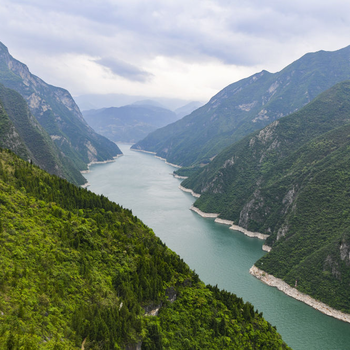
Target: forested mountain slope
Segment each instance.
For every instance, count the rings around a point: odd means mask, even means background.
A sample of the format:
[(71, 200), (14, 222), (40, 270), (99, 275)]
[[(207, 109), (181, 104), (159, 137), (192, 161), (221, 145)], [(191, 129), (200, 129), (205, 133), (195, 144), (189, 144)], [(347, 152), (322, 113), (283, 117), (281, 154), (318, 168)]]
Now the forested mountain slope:
[(32, 155), (17, 131), (13, 123), (10, 119), (0, 99), (0, 147), (12, 150), (16, 154), (23, 159), (28, 160), (32, 159)]
[(221, 213), (221, 217), (232, 220), (237, 224), (249, 230), (270, 234), (266, 243), (272, 247), (271, 252), (261, 259), (256, 265), (265, 271), (283, 279), (293, 286), (298, 280), (298, 289), (340, 310), (350, 312), (350, 263), (349, 259), (350, 245), (348, 230), (350, 223), (349, 205), (350, 153), (350, 82), (346, 81), (337, 85), (325, 92), (298, 112), (278, 120), (261, 130), (247, 137), (223, 151), (215, 160), (200, 172), (183, 182), (183, 186), (188, 187), (202, 195), (194, 204), (204, 211)]
[(85, 111), (83, 113), (84, 117), (90, 126), (97, 132), (113, 141), (118, 142), (134, 143), (144, 138), (151, 132), (157, 129), (173, 122), (178, 119), (175, 113), (167, 109), (152, 105), (142, 105), (136, 104), (119, 107), (114, 107)]
[(36, 165), (52, 174), (62, 177), (77, 185), (85, 183), (85, 179), (78, 170), (67, 157), (63, 156), (60, 151), (53, 142), (48, 134), (41, 126), (33, 115), (32, 115), (26, 102), (20, 94), (13, 90), (7, 88), (0, 84), (0, 107), (1, 123), (0, 146), (12, 150), (23, 159), (32, 161)]
[[(149, 349), (283, 349), (287, 348), (276, 331), (252, 306), (234, 295), (214, 287), (205, 286), (183, 261), (157, 238), (152, 231), (128, 210), (104, 198), (42, 171), (37, 167), (16, 157), (11, 151), (0, 150), (0, 349), (130, 349), (134, 348)], [(160, 307), (158, 315), (152, 316), (145, 313)]]
[(22, 63), (14, 59), (9, 53), (7, 48), (0, 42), (0, 83), (7, 87), (17, 91), (22, 95), (27, 102), (32, 113), (47, 132), (62, 152), (71, 159), (78, 170), (83, 170), (87, 169), (87, 163), (94, 161), (103, 161), (112, 158), (121, 152), (115, 144), (104, 137), (95, 133), (86, 123), (78, 107), (67, 90), (49, 85), (39, 78), (30, 73), (29, 69)]
[(212, 98), (208, 103), (177, 122), (155, 131), (143, 140), (134, 145), (132, 148), (155, 152), (169, 162), (183, 166), (190, 166), (208, 162), (227, 146), (236, 142), (246, 135), (267, 125), (274, 121), (299, 109), (311, 101), (319, 94), (339, 82), (350, 79), (350, 46), (338, 51), (332, 52), (321, 51), (307, 54), (291, 64), (279, 72), (274, 74), (264, 71), (230, 85), (225, 88)]

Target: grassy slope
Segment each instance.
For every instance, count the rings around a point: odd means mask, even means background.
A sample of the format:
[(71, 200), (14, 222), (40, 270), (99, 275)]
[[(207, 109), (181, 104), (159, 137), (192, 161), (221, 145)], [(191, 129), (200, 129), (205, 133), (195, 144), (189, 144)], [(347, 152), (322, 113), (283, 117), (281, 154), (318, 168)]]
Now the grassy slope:
[[(21, 160), (8, 151), (0, 150), (0, 268), (2, 272), (0, 276), (0, 349), (80, 349), (83, 342), (86, 349), (122, 349), (142, 341), (142, 349), (227, 349), (244, 348), (281, 349), (286, 347), (277, 333), (249, 303), (245, 303), (234, 295), (219, 290), (215, 287), (206, 287), (179, 257), (171, 251), (139, 220), (128, 210), (124, 209), (106, 198), (77, 187), (57, 177), (48, 175), (35, 166)], [(151, 308), (162, 305), (158, 316), (145, 316), (144, 308)], [(173, 302), (167, 301), (175, 292), (177, 299)]]

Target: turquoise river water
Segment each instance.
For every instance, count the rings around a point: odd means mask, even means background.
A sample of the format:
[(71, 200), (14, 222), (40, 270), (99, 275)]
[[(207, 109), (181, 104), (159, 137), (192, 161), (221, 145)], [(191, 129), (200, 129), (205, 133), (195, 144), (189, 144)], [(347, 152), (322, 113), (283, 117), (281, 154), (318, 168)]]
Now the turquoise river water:
[(85, 175), (90, 185), (89, 190), (103, 195), (129, 209), (154, 231), (170, 248), (180, 255), (205, 283), (215, 285), (234, 293), (253, 304), (271, 324), (275, 326), (287, 344), (295, 350), (333, 350), (350, 349), (350, 324), (339, 321), (323, 314), (304, 304), (261, 282), (249, 274), (249, 269), (264, 253), (261, 248), (264, 241), (247, 237), (239, 232), (230, 230), (227, 226), (215, 223), (213, 219), (203, 218), (189, 209), (195, 200), (190, 194), (182, 192), (178, 187), (181, 181), (170, 175), (174, 168), (149, 154), (131, 151), (128, 145), (119, 145), (124, 155), (112, 163), (94, 165), (90, 167), (91, 172)]

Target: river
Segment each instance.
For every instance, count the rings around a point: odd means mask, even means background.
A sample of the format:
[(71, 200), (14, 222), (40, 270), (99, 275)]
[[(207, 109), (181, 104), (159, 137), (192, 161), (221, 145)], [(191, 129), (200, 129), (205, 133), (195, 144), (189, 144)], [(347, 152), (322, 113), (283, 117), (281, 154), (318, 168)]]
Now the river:
[(295, 350), (335, 350), (350, 349), (350, 324), (329, 317), (271, 287), (266, 285), (249, 274), (249, 269), (264, 253), (261, 249), (263, 242), (255, 238), (249, 238), (239, 232), (230, 230), (227, 226), (215, 223), (213, 219), (206, 219), (189, 210), (195, 199), (190, 194), (182, 192), (178, 187), (181, 181), (170, 175), (175, 168), (149, 154), (131, 151), (128, 145), (119, 145), (124, 155), (112, 163), (92, 165), (89, 173), (84, 175), (90, 184), (88, 189), (96, 193), (101, 194), (129, 209), (146, 224), (153, 229), (156, 235), (187, 262), (190, 267), (195, 270), (203, 281), (234, 293), (253, 304), (278, 331), (286, 343)]

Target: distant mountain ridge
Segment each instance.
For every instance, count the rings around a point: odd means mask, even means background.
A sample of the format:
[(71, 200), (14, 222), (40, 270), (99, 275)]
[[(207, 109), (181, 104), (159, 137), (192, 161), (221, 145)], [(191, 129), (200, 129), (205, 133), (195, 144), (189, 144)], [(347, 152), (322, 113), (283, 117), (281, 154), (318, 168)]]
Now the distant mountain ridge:
[(182, 183), (183, 186), (201, 195), (194, 205), (205, 212), (220, 213), (220, 218), (232, 220), (238, 225), (250, 231), (255, 231), (270, 235), (265, 242), (273, 249), (256, 263), (257, 267), (284, 280), (292, 286), (297, 282), (298, 290), (339, 310), (350, 313), (350, 292), (348, 287), (350, 282), (350, 237), (349, 233), (350, 219), (349, 205), (350, 161), (350, 80), (338, 84), (323, 93), (299, 111), (275, 121), (264, 128), (249, 135), (222, 151), (212, 162)]
[(140, 101), (140, 102), (130, 105), (119, 107), (113, 107), (95, 110), (84, 111), (83, 114), (86, 120), (95, 131), (111, 140), (117, 142), (134, 143), (145, 137), (151, 132), (159, 128), (174, 122), (178, 119), (177, 115), (173, 112), (167, 109), (157, 106), (159, 105), (155, 102), (151, 104), (151, 101)]
[(173, 163), (183, 166), (206, 164), (221, 151), (226, 147), (241, 139), (246, 135), (267, 125), (274, 121), (299, 109), (315, 98), (319, 94), (339, 82), (350, 79), (350, 46), (334, 52), (321, 51), (314, 53), (308, 53), (279, 72), (274, 74), (264, 71), (230, 85), (225, 88), (212, 98), (208, 103), (177, 122), (155, 131), (132, 147), (136, 149), (151, 151)]
[(83, 170), (87, 169), (87, 164), (94, 161), (102, 161), (111, 159), (122, 152), (119, 149), (115, 144), (104, 137), (95, 133), (86, 123), (78, 107), (67, 90), (49, 85), (39, 78), (31, 74), (27, 66), (16, 60), (10, 55), (6, 47), (0, 42), (0, 83), (7, 87), (17, 91), (22, 95), (27, 102), (33, 114), (48, 133), (52, 139), (64, 155), (71, 159), (75, 167), (79, 170)]
[(179, 119), (184, 117), (185, 116), (190, 114), (195, 110), (201, 107), (204, 103), (202, 103), (198, 101), (194, 101), (185, 105), (174, 110), (174, 111), (177, 115)]

